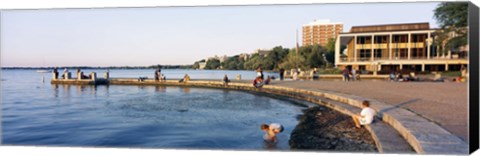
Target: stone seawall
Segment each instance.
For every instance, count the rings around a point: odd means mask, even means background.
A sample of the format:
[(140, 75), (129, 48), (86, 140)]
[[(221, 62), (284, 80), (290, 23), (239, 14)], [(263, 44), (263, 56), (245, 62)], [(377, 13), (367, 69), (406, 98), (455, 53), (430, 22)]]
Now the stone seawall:
[[(257, 88), (253, 87), (250, 81), (231, 81), (228, 85), (224, 85), (220, 80), (194, 80), (186, 82), (180, 82), (177, 80), (155, 81), (151, 79), (141, 81), (136, 79), (117, 79), (113, 79), (103, 80), (99, 83), (95, 81), (90, 82), (86, 81), (79, 82), (63, 80), (52, 80), (52, 84), (76, 84), (85, 85), (98, 84), (121, 85), (153, 85), (176, 86), (202, 87), (215, 88), (230, 89), (272, 94), (298, 99), (326, 106), (340, 112), (349, 115), (357, 113), (363, 100), (370, 100), (372, 108), (378, 112), (378, 118), (381, 122), (366, 127), (371, 133), (377, 145), (377, 149), (381, 152), (394, 153), (401, 153), (408, 152), (408, 148), (413, 148), (417, 153), (424, 154), (468, 154), (468, 144), (434, 123), (418, 115), (404, 109), (393, 107), (382, 103), (373, 99), (368, 99), (351, 95), (322, 91), (318, 91), (271, 85), (266, 85), (262, 88)], [(408, 142), (407, 146), (402, 146), (403, 142)]]

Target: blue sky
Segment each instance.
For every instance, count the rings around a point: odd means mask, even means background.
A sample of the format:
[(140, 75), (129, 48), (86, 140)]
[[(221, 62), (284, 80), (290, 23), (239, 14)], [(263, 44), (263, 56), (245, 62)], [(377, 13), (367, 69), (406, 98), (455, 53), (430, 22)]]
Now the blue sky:
[(294, 47), (296, 28), (301, 32), (301, 26), (316, 19), (329, 19), (333, 22), (344, 22), (344, 31), (349, 31), (351, 26), (398, 23), (421, 22), (429, 22), (432, 28), (438, 27), (433, 17), (433, 10), (439, 3), (427, 2), (421, 3), (392, 3), (289, 5), (237, 6), (187, 7), (127, 8), (83, 9), (23, 10), (3, 10), (1, 16), (0, 35), (1, 65), (5, 67), (19, 66), (23, 67), (30, 66), (34, 67), (43, 66), (119, 66), (123, 65), (138, 66), (161, 64), (191, 64), (195, 61), (215, 55), (233, 55), (241, 53), (249, 53), (259, 48), (271, 48), (275, 46)]

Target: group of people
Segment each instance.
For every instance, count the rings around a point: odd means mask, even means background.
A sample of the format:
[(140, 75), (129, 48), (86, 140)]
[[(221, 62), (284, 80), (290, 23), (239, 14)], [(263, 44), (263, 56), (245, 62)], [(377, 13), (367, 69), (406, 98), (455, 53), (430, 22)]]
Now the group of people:
[[(356, 128), (360, 128), (363, 126), (373, 123), (374, 119), (376, 115), (376, 111), (374, 109), (370, 108), (370, 102), (366, 100), (363, 100), (361, 108), (362, 108), (361, 112), (358, 113), (351, 116), (354, 122)], [(268, 125), (266, 124), (261, 124), (261, 130), (265, 132), (265, 134), (263, 137), (265, 143), (270, 144), (274, 144), (278, 142), (278, 138), (275, 136), (278, 134), (282, 132), (283, 132), (284, 128), (281, 124), (276, 123), (272, 123)]]
[[(90, 79), (90, 76), (86, 75), (85, 75), (80, 71), (82, 70), (78, 68), (76, 71), (77, 78), (80, 77), (80, 79)], [(54, 66), (53, 71), (55, 79), (58, 79), (59, 73), (56, 66), (55, 68)], [(68, 75), (66, 74), (69, 73), (69, 70), (66, 68), (65, 67), (63, 73), (61, 77), (62, 79), (66, 79), (64, 78)]]
[(352, 67), (351, 70), (347, 67), (346, 66), (342, 72), (343, 78), (343, 80), (347, 82), (348, 81), (352, 81), (359, 80), (359, 73), (358, 75), (356, 69)]
[(414, 72), (410, 72), (410, 74), (406, 77), (404, 77), (402, 73), (394, 71), (391, 71), (390, 75), (389, 76), (390, 81), (397, 81), (401, 82), (414, 81), (418, 81), (419, 79), (420, 78), (416, 77)]
[[(266, 85), (270, 84), (270, 82), (274, 79), (276, 78), (272, 76), (267, 76), (267, 79), (264, 79), (263, 69), (262, 71), (261, 67), (258, 67), (257, 70), (257, 76), (254, 80), (253, 82), (253, 86), (256, 88), (260, 88), (264, 86), (262, 85)], [(280, 78), (283, 79), (283, 74), (282, 75), (281, 73)]]

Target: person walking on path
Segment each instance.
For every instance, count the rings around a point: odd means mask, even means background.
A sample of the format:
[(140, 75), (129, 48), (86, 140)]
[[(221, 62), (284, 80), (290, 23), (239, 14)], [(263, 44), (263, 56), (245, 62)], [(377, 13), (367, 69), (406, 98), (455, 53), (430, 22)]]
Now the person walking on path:
[(224, 85), (228, 85), (228, 84), (230, 81), (227, 76), (226, 73), (223, 79), (223, 83)]
[(359, 128), (362, 126), (360, 125), (367, 125), (372, 123), (374, 119), (374, 117), (376, 113), (373, 109), (369, 107), (370, 105), (369, 101), (366, 100), (362, 102), (362, 112), (361, 110), (360, 114), (356, 114), (352, 116), (353, 119), (356, 127)]
[(350, 76), (349, 78), (350, 72), (346, 66), (342, 72), (344, 80), (345, 81), (350, 81)]
[(352, 81), (354, 81), (356, 80), (356, 72), (355, 68), (352, 67), (351, 71), (352, 79), (351, 77)]

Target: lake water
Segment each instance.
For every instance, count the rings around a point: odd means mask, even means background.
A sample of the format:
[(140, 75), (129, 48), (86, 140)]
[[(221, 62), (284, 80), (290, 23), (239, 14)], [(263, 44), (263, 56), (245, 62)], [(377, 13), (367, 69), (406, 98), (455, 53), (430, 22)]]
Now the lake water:
[[(33, 70), (3, 70), (1, 76), (2, 133), (2, 143), (9, 145), (75, 146), (161, 148), (216, 149), (238, 149), (257, 150), (268, 149), (289, 150), (288, 142), (290, 134), (298, 122), (296, 116), (301, 115), (303, 107), (290, 102), (233, 90), (151, 86), (104, 86), (50, 85), (51, 73), (37, 73)], [(233, 79), (237, 73), (246, 79), (255, 77), (255, 71), (207, 71), (185, 70), (161, 70), (169, 78), (181, 78), (186, 72), (193, 78), (221, 79), (225, 73)], [(274, 147), (264, 145), (262, 138), (264, 134), (260, 129), (260, 123), (278, 122), (284, 125), (285, 131), (278, 136), (280, 142)], [(146, 76), (153, 77), (153, 70), (110, 70), (111, 77), (131, 77)], [(45, 82), (41, 82), (44, 75)], [(103, 73), (103, 70), (95, 72)]]

